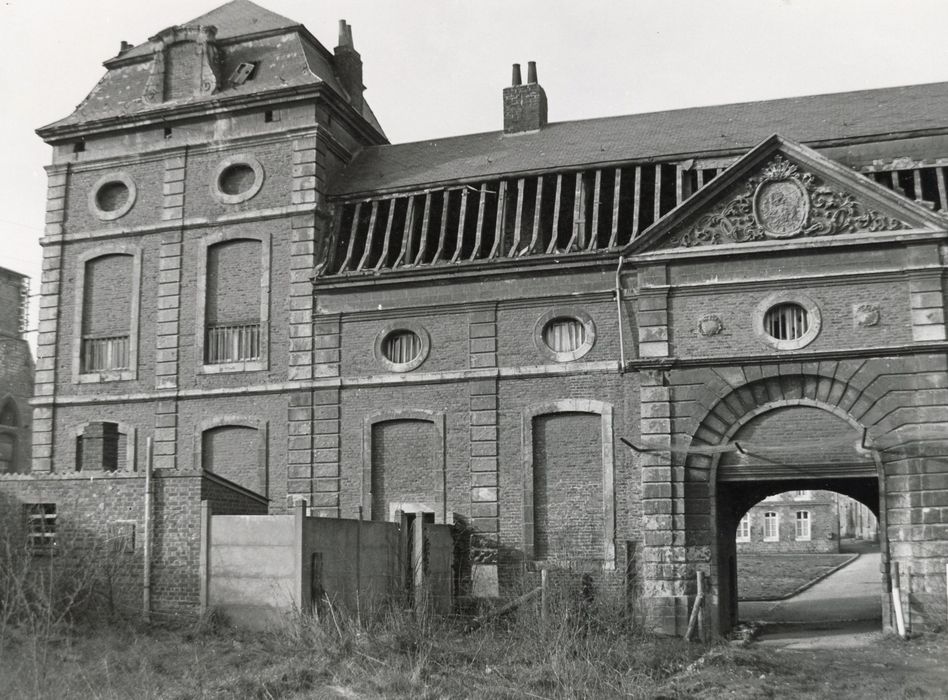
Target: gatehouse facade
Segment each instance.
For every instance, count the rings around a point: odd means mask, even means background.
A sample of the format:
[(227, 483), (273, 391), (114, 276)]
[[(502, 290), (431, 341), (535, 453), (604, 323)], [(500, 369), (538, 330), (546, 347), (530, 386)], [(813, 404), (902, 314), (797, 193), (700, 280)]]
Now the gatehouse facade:
[[(699, 571), (708, 573), (717, 629), (723, 633), (736, 622), (735, 528), (748, 509), (767, 495), (795, 489), (837, 490), (867, 505), (879, 518), (884, 562), (901, 562), (922, 619), (943, 598), (948, 539), (948, 372), (944, 315), (947, 218), (948, 83), (560, 123), (548, 122), (548, 101), (533, 64), (502, 91), (502, 131), (391, 146), (363, 96), (361, 60), (345, 23), (331, 52), (299, 24), (243, 0), (236, 0), (106, 60), (107, 75), (73, 114), (38, 131), (52, 147), (30, 475), (0, 478), (0, 496), (9, 511), (54, 513), (58, 532), (108, 533), (115, 523), (142, 532), (145, 468), (154, 476), (152, 600), (159, 609), (197, 606), (201, 501), (219, 514), (284, 513), (303, 500), (314, 516), (393, 520), (404, 512), (455, 525), (468, 553), (462, 595), (507, 598), (546, 568), (591, 574), (601, 589), (627, 592), (653, 629), (683, 634)], [(141, 549), (131, 548), (128, 569), (140, 562)]]

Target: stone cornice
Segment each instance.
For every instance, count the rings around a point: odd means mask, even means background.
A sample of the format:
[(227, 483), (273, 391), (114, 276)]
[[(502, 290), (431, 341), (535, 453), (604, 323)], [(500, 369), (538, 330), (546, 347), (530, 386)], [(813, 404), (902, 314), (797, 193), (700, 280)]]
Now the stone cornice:
[(143, 392), (132, 394), (108, 394), (38, 397), (31, 400), (31, 406), (100, 405), (173, 399), (212, 398), (250, 396), (332, 388), (343, 389), (353, 387), (363, 388), (454, 383), (496, 378), (504, 379), (571, 376), (593, 374), (617, 374), (619, 370), (619, 361), (601, 361), (597, 362), (579, 362), (503, 368), (467, 369), (433, 372), (392, 373), (342, 377), (328, 377), (305, 381), (275, 382), (249, 386), (202, 389)]
[(297, 215), (306, 215), (313, 214), (322, 218), (328, 218), (332, 215), (310, 204), (302, 204), (229, 214), (211, 219), (196, 217), (181, 220), (162, 222), (105, 231), (97, 230), (45, 236), (40, 239), (40, 245), (45, 246), (80, 241), (103, 240), (160, 233), (166, 231), (205, 228), (276, 219)]
[(691, 358), (669, 357), (643, 358), (627, 361), (625, 370), (630, 371), (663, 370), (725, 366), (799, 363), (828, 360), (863, 359), (901, 357), (948, 352), (948, 341), (884, 347), (875, 346), (866, 348), (842, 349), (819, 351), (800, 351), (758, 354), (736, 355), (723, 355), (719, 357), (703, 357)]

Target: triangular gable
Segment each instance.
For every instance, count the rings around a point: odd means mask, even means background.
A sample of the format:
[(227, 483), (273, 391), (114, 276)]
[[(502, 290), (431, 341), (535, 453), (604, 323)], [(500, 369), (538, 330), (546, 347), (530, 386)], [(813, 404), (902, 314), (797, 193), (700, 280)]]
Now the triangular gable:
[(948, 221), (924, 206), (906, 198), (800, 144), (774, 135), (750, 151), (714, 180), (653, 225), (625, 248), (625, 255), (672, 250), (739, 246), (748, 243), (889, 232), (946, 231)]

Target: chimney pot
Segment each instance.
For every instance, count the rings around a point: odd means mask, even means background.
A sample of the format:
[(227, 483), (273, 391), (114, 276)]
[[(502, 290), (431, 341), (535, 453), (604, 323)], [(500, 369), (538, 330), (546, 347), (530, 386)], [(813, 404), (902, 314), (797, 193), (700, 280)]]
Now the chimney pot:
[(519, 63), (514, 63), (512, 67), (512, 86), (520, 86), (522, 83), (521, 67)]
[(528, 61), (528, 71), (527, 84), (535, 84), (538, 82), (537, 75), (536, 61)]
[(351, 26), (344, 19), (339, 21), (339, 42), (334, 51), (336, 70), (342, 85), (350, 97), (350, 103), (357, 112), (361, 114), (363, 109), (363, 67), (360, 54), (354, 49)]
[(120, 45), (119, 56), (125, 53), (133, 47), (128, 41), (122, 40)]

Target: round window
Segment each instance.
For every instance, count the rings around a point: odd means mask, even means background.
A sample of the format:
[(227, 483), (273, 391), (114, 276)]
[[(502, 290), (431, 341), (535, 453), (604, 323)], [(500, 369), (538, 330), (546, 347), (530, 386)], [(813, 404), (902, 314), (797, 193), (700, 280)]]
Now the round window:
[(589, 315), (578, 309), (555, 309), (541, 316), (537, 323), (535, 333), (535, 345), (542, 355), (556, 362), (566, 362), (576, 360), (589, 352), (595, 342), (595, 325)]
[(807, 332), (809, 325), (808, 312), (804, 307), (796, 303), (780, 303), (767, 310), (764, 316), (764, 329), (766, 333), (776, 340), (782, 341), (799, 339)]
[(262, 166), (256, 158), (248, 154), (244, 154), (227, 158), (218, 165), (210, 186), (213, 196), (224, 204), (236, 204), (249, 200), (257, 194), (263, 185), (265, 174)]
[(542, 333), (544, 342), (554, 353), (572, 353), (576, 351), (585, 343), (586, 337), (585, 325), (576, 318), (559, 317), (551, 320), (544, 327)]
[(246, 193), (253, 186), (256, 179), (255, 173), (252, 167), (245, 163), (238, 163), (225, 168), (219, 177), (218, 184), (220, 191), (227, 195), (240, 195)]
[(136, 187), (130, 176), (124, 172), (112, 172), (101, 177), (88, 192), (88, 206), (91, 213), (102, 221), (110, 221), (120, 218), (129, 212), (135, 203), (136, 195)]
[(428, 354), (430, 343), (428, 335), (421, 327), (401, 325), (383, 329), (379, 335), (376, 344), (376, 355), (379, 361), (389, 369), (402, 372), (414, 369), (423, 363)]
[(122, 208), (128, 201), (130, 193), (128, 187), (124, 182), (118, 181), (111, 181), (102, 185), (95, 193), (95, 200), (99, 209), (105, 212), (112, 213)]
[(759, 338), (767, 344), (779, 350), (790, 350), (802, 348), (814, 340), (821, 329), (821, 319), (819, 309), (813, 300), (801, 294), (774, 294), (761, 301), (756, 308), (754, 319), (755, 330)]

